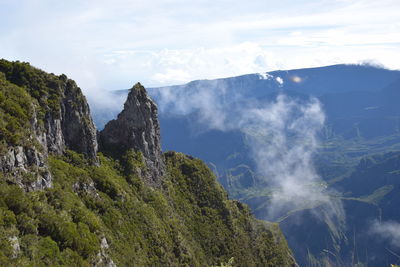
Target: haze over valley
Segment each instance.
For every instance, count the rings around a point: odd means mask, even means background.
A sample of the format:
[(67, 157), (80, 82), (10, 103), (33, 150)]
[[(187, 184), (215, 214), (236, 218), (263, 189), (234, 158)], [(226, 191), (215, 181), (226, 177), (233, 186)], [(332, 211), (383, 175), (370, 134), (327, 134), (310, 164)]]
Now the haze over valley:
[(99, 1), (0, 0), (0, 266), (193, 266), (222, 267), (245, 266), (367, 267), (400, 266), (400, 53), (400, 4), (398, 0), (224, 1), (198, 0), (194, 1), (158, 0), (150, 2), (121, 0)]

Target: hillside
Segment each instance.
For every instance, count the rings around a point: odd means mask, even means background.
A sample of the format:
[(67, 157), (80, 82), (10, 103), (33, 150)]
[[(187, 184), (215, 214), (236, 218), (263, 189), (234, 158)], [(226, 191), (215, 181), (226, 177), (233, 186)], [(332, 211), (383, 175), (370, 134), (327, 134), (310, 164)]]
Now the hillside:
[[(279, 222), (300, 266), (325, 266), (329, 263), (339, 267), (358, 263), (370, 266), (381, 266), (387, 262), (395, 263), (399, 260), (388, 252), (390, 242), (386, 241), (377, 246), (371, 244), (375, 237), (365, 234), (372, 220), (399, 220), (397, 215), (383, 206), (385, 201), (394, 207), (400, 203), (395, 197), (396, 188), (389, 192), (390, 187), (397, 188), (394, 173), (388, 181), (387, 171), (395, 171), (394, 167), (370, 169), (359, 174), (359, 162), (395, 151), (400, 151), (400, 112), (398, 102), (400, 90), (400, 72), (367, 65), (335, 65), (326, 67), (268, 72), (214, 80), (200, 80), (181, 85), (149, 89), (150, 93), (159, 105), (161, 130), (164, 148), (178, 150), (200, 158), (211, 167), (231, 198), (240, 200), (249, 205), (257, 218)], [(251, 110), (266, 111), (263, 117), (257, 117), (260, 122), (272, 114), (280, 114), (283, 119), (285, 112), (266, 109), (276, 103), (279, 95), (283, 95), (302, 108), (306, 108), (311, 99), (317, 99), (324, 114), (325, 120), (322, 128), (315, 136), (319, 146), (313, 151), (312, 166), (323, 181), (310, 186), (341, 207), (340, 212), (335, 211), (335, 221), (330, 217), (331, 211), (318, 203), (306, 204), (301, 207), (280, 208), (278, 214), (271, 216), (271, 197), (277, 190), (268, 181), (273, 174), (262, 172), (264, 166), (269, 166), (272, 159), (259, 165), (260, 154), (252, 154), (254, 150), (267, 151), (275, 147), (262, 145), (270, 141), (266, 137), (254, 147), (249, 140), (258, 134), (274, 132), (276, 128), (268, 127), (257, 131), (257, 124), (241, 124)], [(355, 244), (368, 244), (356, 253)], [(289, 131), (283, 131), (282, 136), (290, 137)], [(278, 165), (288, 166), (284, 158)], [(95, 122), (101, 126), (101, 122), (95, 114)], [(386, 210), (384, 217), (378, 217), (382, 210)], [(125, 95), (128, 91), (118, 91), (118, 95)], [(293, 121), (281, 119), (282, 124)], [(383, 195), (382, 202), (374, 200)], [(297, 143), (308, 143), (300, 138)], [(300, 163), (303, 157), (299, 156), (296, 161)], [(288, 139), (288, 146), (295, 144)], [(307, 126), (301, 129), (306, 132)], [(288, 155), (284, 147), (280, 147)]]
[(248, 207), (240, 202), (228, 199), (227, 194), (216, 181), (214, 175), (206, 165), (198, 159), (175, 152), (161, 153), (157, 108), (141, 85), (137, 84), (131, 89), (123, 111), (99, 133), (99, 144), (87, 102), (79, 87), (64, 75), (48, 74), (25, 63), (0, 60), (0, 69), (0, 266), (209, 266), (227, 262), (233, 257), (235, 266), (294, 266), (295, 262), (278, 225), (254, 219)]

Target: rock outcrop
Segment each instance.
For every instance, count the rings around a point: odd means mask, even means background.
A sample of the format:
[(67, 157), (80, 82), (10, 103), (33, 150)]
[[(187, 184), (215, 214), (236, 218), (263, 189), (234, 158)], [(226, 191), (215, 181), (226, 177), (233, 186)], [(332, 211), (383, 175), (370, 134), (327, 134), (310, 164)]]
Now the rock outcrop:
[(0, 156), (0, 171), (5, 174), (8, 180), (17, 184), (26, 191), (33, 191), (51, 187), (52, 183), (51, 175), (48, 169), (46, 162), (47, 160), (41, 152), (34, 148), (28, 148), (20, 146), (16, 146), (14, 147), (9, 147), (7, 152), (4, 155)]
[[(0, 71), (2, 82), (2, 87), (0, 91), (4, 95), (12, 95), (13, 88), (22, 89), (30, 95), (23, 96), (29, 98), (30, 106), (29, 111), (21, 110), (27, 114), (27, 122), (24, 126), (29, 134), (14, 132), (12, 133), (26, 140), (17, 144), (4, 139), (0, 153), (0, 170), (13, 182), (19, 185), (27, 191), (37, 190), (53, 186), (47, 163), (48, 154), (62, 155), (68, 149), (84, 154), (90, 162), (97, 164), (97, 144), (96, 129), (92, 120), (88, 104), (80, 89), (75, 82), (69, 79), (64, 75), (57, 76), (53, 74), (48, 74), (25, 63), (15, 62), (0, 60)], [(2, 111), (14, 121), (19, 119), (17, 113), (11, 109)]]
[(99, 133), (100, 144), (101, 150), (113, 155), (122, 155), (126, 150), (131, 149), (139, 151), (143, 154), (147, 167), (147, 171), (144, 178), (150, 184), (155, 185), (159, 184), (164, 173), (164, 163), (162, 157), (160, 137), (160, 128), (158, 118), (157, 106), (148, 96), (144, 87), (138, 82), (130, 91), (123, 110), (118, 116), (118, 118), (107, 123), (104, 129)]
[[(97, 155), (97, 138), (87, 103), (79, 88), (64, 75), (59, 76), (45, 73), (25, 63), (0, 61), (0, 236), (0, 266), (59, 266), (212, 266), (228, 261), (238, 266), (295, 266), (290, 251), (277, 225), (256, 221), (247, 207), (230, 200), (207, 166), (199, 160), (176, 152), (161, 154), (160, 131), (156, 106), (140, 84), (136, 84), (130, 92), (124, 108), (116, 120), (111, 121), (99, 135), (101, 154)], [(30, 192), (42, 188), (44, 192)]]
[(88, 104), (79, 87), (71, 80), (67, 80), (65, 84), (65, 88), (61, 104), (61, 122), (62, 132), (67, 149), (68, 148), (77, 152), (85, 154), (91, 161), (96, 161), (97, 149), (98, 149), (96, 131), (90, 112)]
[[(58, 110), (48, 110), (45, 115), (44, 122), (44, 129), (40, 128), (36, 130), (39, 141), (47, 151), (61, 156), (67, 148), (83, 154), (93, 162), (96, 162), (97, 149), (98, 149), (96, 133), (96, 129), (92, 120), (88, 104), (80, 89), (73, 80), (67, 79), (66, 75), (61, 75), (59, 84), (57, 89), (59, 92), (60, 101)], [(45, 136), (43, 139), (43, 133)]]

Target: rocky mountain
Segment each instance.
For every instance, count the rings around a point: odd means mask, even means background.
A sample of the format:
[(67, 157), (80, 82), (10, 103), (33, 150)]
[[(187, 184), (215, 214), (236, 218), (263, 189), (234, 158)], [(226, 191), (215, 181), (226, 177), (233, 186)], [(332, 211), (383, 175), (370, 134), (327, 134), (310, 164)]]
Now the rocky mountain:
[(18, 184), (27, 191), (48, 188), (52, 186), (52, 178), (48, 168), (47, 159), (48, 154), (62, 155), (68, 149), (72, 149), (87, 156), (92, 162), (96, 162), (97, 145), (96, 132), (89, 110), (89, 106), (79, 87), (64, 75), (57, 76), (32, 68), (26, 63), (11, 63), (1, 59), (0, 64), (0, 71), (1, 85), (3, 89), (1, 93), (2, 107), (0, 135), (3, 154), (0, 160), (0, 169), (9, 179)]
[(131, 89), (123, 111), (99, 133), (99, 147), (88, 105), (78, 86), (64, 75), (48, 74), (25, 63), (0, 60), (0, 266), (210, 266), (233, 261), (234, 266), (295, 266), (296, 264), (278, 225), (254, 219), (249, 208), (240, 202), (228, 199), (226, 192), (216, 181), (214, 175), (206, 165), (198, 159), (175, 152), (162, 153), (161, 148), (156, 105), (148, 97), (144, 88), (139, 83)]
[(162, 157), (160, 137), (160, 129), (158, 119), (157, 105), (149, 98), (143, 86), (137, 83), (130, 91), (126, 100), (123, 111), (119, 114), (117, 120), (112, 120), (106, 124), (105, 128), (100, 132), (99, 137), (102, 151), (111, 155), (123, 155), (127, 150), (132, 149), (136, 151), (141, 151), (148, 167), (147, 180), (149, 184), (160, 185), (162, 176), (164, 176), (165, 168)]
[[(398, 201), (392, 196), (391, 212), (380, 201), (371, 203), (367, 201), (383, 194), (388, 197), (396, 193), (386, 194), (396, 178), (388, 179), (388, 172), (395, 171), (395, 167), (369, 169), (361, 175), (359, 168), (366, 158), (374, 158), (392, 151), (400, 151), (400, 114), (398, 102), (400, 89), (399, 84), (400, 72), (367, 65), (336, 65), (327, 67), (267, 72), (213, 80), (200, 80), (181, 85), (148, 89), (151, 96), (159, 103), (161, 131), (164, 148), (181, 151), (200, 158), (209, 164), (232, 199), (237, 199), (248, 204), (258, 219), (279, 221), (300, 266), (349, 266), (357, 264), (367, 266), (382, 266), (390, 262), (395, 263), (399, 261), (386, 249), (393, 250), (392, 244), (388, 241), (377, 246), (371, 245), (378, 237), (366, 233), (372, 220), (380, 220), (379, 214), (385, 209), (385, 220), (398, 220), (394, 207)], [(270, 177), (259, 172), (256, 157), (251, 155), (255, 148), (250, 146), (247, 131), (254, 130), (248, 125), (238, 125), (241, 119), (236, 111), (243, 108), (243, 114), (255, 107), (261, 110), (276, 101), (278, 95), (284, 95), (298, 103), (309, 103), (310, 98), (317, 98), (325, 115), (325, 123), (318, 135), (319, 145), (313, 158), (313, 166), (323, 181), (316, 187), (334, 202), (339, 202), (344, 207), (333, 222), (326, 207), (316, 205), (290, 210), (281, 209), (281, 213), (273, 218), (269, 216), (272, 189), (266, 181)], [(368, 181), (362, 182), (363, 177), (369, 177), (372, 170), (374, 175)], [(101, 123), (95, 109), (95, 120), (101, 127)], [(359, 243), (367, 245), (358, 250)], [(128, 91), (117, 91), (118, 96)], [(364, 195), (356, 194), (360, 189)]]

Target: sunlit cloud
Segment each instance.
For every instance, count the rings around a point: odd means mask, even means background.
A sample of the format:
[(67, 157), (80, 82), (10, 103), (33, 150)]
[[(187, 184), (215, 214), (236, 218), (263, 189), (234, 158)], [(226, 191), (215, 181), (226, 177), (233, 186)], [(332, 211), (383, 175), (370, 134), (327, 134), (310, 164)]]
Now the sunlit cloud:
[(292, 82), (297, 83), (301, 83), (303, 80), (304, 79), (298, 76), (294, 75), (292, 76), (289, 77), (289, 78)]
[(384, 240), (389, 241), (391, 245), (397, 248), (400, 248), (400, 223), (395, 221), (387, 221), (381, 222), (375, 221), (371, 224), (370, 229), (370, 233), (375, 235), (379, 237), (380, 239)]
[(264, 73), (272, 70), (311, 67), (341, 63), (353, 63), (373, 61), (391, 69), (400, 69), (399, 51), (400, 45), (400, 2), (391, 0), (375, 1), (356, 0), (346, 1), (278, 1), (274, 2), (256, 1), (214, 1), (204, 0), (192, 2), (177, 0), (143, 2), (122, 0), (111, 1), (76, 1), (58, 2), (43, 0), (0, 1), (0, 56), (12, 60), (29, 61), (34, 65), (50, 72), (65, 73), (77, 81), (89, 97), (94, 96), (101, 90), (130, 88), (137, 80), (148, 86), (168, 85), (198, 79), (210, 79), (250, 73)]
[[(172, 87), (154, 88), (149, 91), (158, 104), (160, 113), (166, 116), (190, 116), (192, 125), (197, 125), (202, 131), (215, 130), (226, 132), (234, 131), (242, 133), (244, 142), (249, 150), (248, 157), (254, 162), (258, 182), (260, 187), (268, 185), (272, 191), (269, 195), (268, 208), (263, 217), (269, 220), (278, 221), (289, 211), (318, 206), (323, 208), (315, 211), (317, 218), (325, 216), (339, 225), (345, 216), (341, 201), (330, 197), (331, 193), (314, 168), (313, 157), (317, 150), (319, 141), (318, 134), (324, 125), (325, 117), (321, 104), (317, 99), (311, 98), (303, 100), (283, 94), (267, 99), (253, 99), (244, 96), (242, 90), (229, 90), (228, 83), (224, 80), (212, 80), (205, 83), (195, 83), (187, 87)], [(265, 79), (280, 86), (285, 82), (281, 77), (268, 73), (259, 74), (259, 78)]]

